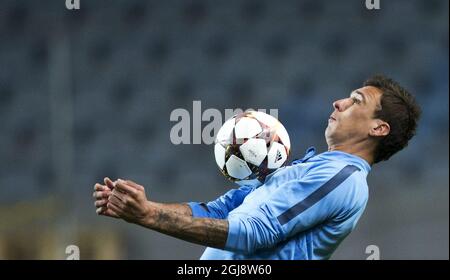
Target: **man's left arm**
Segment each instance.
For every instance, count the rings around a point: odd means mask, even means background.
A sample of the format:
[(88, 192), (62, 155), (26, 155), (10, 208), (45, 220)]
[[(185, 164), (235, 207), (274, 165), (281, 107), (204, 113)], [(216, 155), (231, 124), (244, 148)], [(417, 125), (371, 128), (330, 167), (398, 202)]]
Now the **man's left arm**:
[(109, 198), (107, 206), (110, 209), (119, 217), (131, 223), (134, 223), (159, 232), (165, 234), (187, 241), (205, 246), (223, 249), (226, 243), (228, 235), (228, 221), (224, 219), (197, 218), (187, 215), (182, 215), (169, 209), (162, 207), (157, 203), (148, 201), (143, 187), (131, 181), (118, 180), (115, 184), (115, 188)]

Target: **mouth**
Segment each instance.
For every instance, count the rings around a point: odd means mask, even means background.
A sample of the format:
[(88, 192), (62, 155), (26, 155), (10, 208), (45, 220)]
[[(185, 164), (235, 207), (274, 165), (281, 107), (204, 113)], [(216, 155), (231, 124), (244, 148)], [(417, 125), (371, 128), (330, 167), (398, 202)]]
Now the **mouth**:
[(329, 117), (329, 122), (336, 121), (336, 119), (332, 116)]

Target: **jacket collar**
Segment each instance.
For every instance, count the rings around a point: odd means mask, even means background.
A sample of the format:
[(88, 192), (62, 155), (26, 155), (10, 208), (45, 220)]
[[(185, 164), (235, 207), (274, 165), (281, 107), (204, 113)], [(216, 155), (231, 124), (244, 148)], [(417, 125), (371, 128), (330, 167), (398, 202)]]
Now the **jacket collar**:
[(366, 160), (362, 158), (355, 155), (340, 151), (329, 151), (321, 153), (322, 154), (315, 155), (316, 151), (315, 147), (311, 147), (307, 149), (304, 157), (293, 161), (291, 165), (294, 165), (308, 161), (311, 158), (316, 156), (322, 159), (331, 160), (343, 160), (347, 162), (356, 166), (367, 173), (371, 172), (371, 167)]

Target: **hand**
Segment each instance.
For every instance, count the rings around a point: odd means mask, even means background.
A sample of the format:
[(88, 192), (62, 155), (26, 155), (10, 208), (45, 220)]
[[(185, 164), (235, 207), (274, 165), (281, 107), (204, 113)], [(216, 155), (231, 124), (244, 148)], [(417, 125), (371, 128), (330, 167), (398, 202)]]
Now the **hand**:
[(118, 179), (114, 184), (114, 188), (108, 198), (107, 209), (110, 210), (119, 217), (123, 219), (128, 222), (139, 224), (141, 224), (145, 221), (146, 217), (150, 214), (151, 208), (146, 196), (144, 187), (129, 180), (124, 180)]
[(118, 218), (118, 215), (112, 210), (107, 208), (107, 204), (109, 196), (111, 195), (112, 191), (114, 188), (114, 183), (107, 177), (105, 178), (104, 179), (104, 185), (97, 183), (96, 184), (95, 183), (93, 196), (95, 200), (94, 204), (96, 208), (96, 212), (98, 215), (102, 215), (111, 217)]

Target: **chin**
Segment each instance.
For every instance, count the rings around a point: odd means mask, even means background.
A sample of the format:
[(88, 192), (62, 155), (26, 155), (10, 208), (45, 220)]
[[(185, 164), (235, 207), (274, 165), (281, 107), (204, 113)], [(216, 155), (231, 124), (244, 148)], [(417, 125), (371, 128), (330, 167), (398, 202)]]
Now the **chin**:
[(331, 133), (328, 128), (324, 131), (326, 132), (324, 134), (327, 144), (329, 141), (327, 140), (331, 137)]
[(331, 143), (333, 138), (336, 138), (335, 132), (336, 132), (335, 128), (330, 127), (329, 125), (325, 130), (325, 137), (327, 144)]
[(330, 125), (328, 125), (325, 130), (325, 137), (330, 137), (333, 133), (333, 128), (330, 127)]

